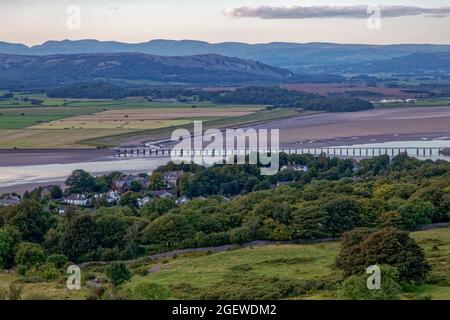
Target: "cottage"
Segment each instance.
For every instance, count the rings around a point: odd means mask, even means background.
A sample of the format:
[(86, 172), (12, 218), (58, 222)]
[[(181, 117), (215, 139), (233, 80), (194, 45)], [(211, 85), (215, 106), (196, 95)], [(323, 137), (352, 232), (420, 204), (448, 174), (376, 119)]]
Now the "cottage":
[(86, 196), (82, 194), (72, 194), (65, 198), (64, 199), (64, 203), (69, 204), (81, 206), (85, 206), (88, 204), (88, 200)]
[(183, 171), (169, 171), (163, 173), (163, 179), (165, 184), (168, 188), (172, 188), (176, 187), (180, 178), (183, 174)]

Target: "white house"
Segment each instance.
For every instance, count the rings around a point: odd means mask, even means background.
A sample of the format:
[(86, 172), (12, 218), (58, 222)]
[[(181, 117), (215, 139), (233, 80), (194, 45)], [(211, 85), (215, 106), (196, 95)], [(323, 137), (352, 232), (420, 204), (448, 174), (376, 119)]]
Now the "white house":
[(110, 191), (106, 193), (106, 200), (109, 204), (113, 203), (117, 203), (120, 199), (120, 195), (119, 195), (118, 191), (114, 190), (110, 190)]
[(85, 206), (88, 204), (88, 200), (86, 196), (83, 194), (72, 194), (65, 198), (64, 197), (64, 202), (67, 204), (69, 204), (81, 206)]

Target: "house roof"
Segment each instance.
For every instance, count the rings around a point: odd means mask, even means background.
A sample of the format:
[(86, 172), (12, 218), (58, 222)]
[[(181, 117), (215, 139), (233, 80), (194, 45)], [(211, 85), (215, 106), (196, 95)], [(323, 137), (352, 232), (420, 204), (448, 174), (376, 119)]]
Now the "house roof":
[(171, 190), (154, 190), (150, 191), (153, 196), (155, 196), (159, 197), (166, 194), (170, 194), (171, 196), (175, 196), (176, 194), (176, 192)]
[(82, 201), (86, 200), (86, 196), (82, 194), (70, 194), (69, 196), (65, 198), (65, 200)]
[(163, 173), (163, 176), (165, 179), (174, 178), (178, 179), (179, 178), (183, 175), (183, 171), (168, 171)]

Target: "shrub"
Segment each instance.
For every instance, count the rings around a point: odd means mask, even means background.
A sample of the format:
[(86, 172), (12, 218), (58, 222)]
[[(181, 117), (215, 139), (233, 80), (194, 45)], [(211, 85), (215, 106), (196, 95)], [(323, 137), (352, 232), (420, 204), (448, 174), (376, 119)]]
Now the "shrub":
[(15, 257), (15, 261), (16, 265), (22, 265), (28, 268), (36, 265), (45, 261), (45, 254), (44, 249), (39, 245), (34, 243), (24, 242), (18, 246), (17, 251)]
[(125, 264), (121, 263), (113, 263), (107, 267), (105, 271), (106, 275), (113, 286), (118, 286), (130, 280), (132, 276), (131, 272), (130, 272)]
[(167, 300), (170, 296), (170, 291), (165, 287), (161, 285), (154, 283), (146, 282), (142, 282), (133, 288), (132, 292), (133, 294), (133, 298), (139, 300)]
[(19, 286), (13, 283), (11, 283), (9, 287), (8, 294), (8, 299), (11, 300), (21, 300), (22, 296), (23, 288), (22, 286)]
[(56, 268), (63, 268), (66, 264), (68, 261), (68, 257), (62, 254), (53, 254), (47, 257), (47, 263), (53, 264)]
[(401, 288), (398, 282), (399, 277), (399, 273), (397, 269), (393, 267), (385, 265), (380, 266), (381, 272), (381, 289), (368, 289), (367, 284), (368, 274), (354, 275), (344, 280), (339, 287), (338, 294), (341, 298), (356, 300), (385, 300), (398, 299)]

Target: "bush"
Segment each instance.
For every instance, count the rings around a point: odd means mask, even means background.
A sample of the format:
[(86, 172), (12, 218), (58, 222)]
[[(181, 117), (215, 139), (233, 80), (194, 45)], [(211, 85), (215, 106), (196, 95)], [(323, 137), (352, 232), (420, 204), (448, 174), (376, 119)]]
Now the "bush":
[(47, 281), (60, 279), (59, 278), (61, 277), (61, 273), (56, 267), (53, 263), (47, 263), (36, 266), (35, 266), (29, 269), (25, 274), (26, 276), (31, 278), (36, 277)]
[(141, 300), (167, 300), (170, 296), (170, 291), (166, 287), (159, 285), (155, 283), (143, 282), (134, 287), (132, 291), (134, 299)]
[(106, 275), (113, 286), (118, 286), (130, 280), (132, 276), (131, 272), (130, 272), (125, 264), (121, 263), (113, 263), (107, 267), (105, 271)]
[(11, 300), (21, 300), (22, 296), (23, 288), (22, 286), (19, 286), (13, 283), (11, 284), (10, 284), (8, 292), (8, 299)]
[(24, 242), (18, 246), (17, 251), (15, 257), (15, 261), (16, 265), (22, 265), (28, 268), (36, 265), (45, 261), (45, 254), (44, 249), (39, 245), (34, 243)]
[(53, 264), (56, 268), (63, 268), (66, 264), (68, 261), (68, 257), (62, 254), (53, 254), (47, 257), (47, 263)]
[(339, 287), (338, 294), (342, 298), (354, 300), (387, 300), (398, 299), (401, 288), (398, 282), (399, 277), (399, 273), (397, 269), (393, 267), (385, 265), (380, 266), (381, 272), (381, 289), (368, 289), (367, 284), (368, 274), (354, 275), (344, 280)]
[(7, 296), (7, 290), (1, 287), (0, 288), (0, 301), (5, 300), (6, 300)]

